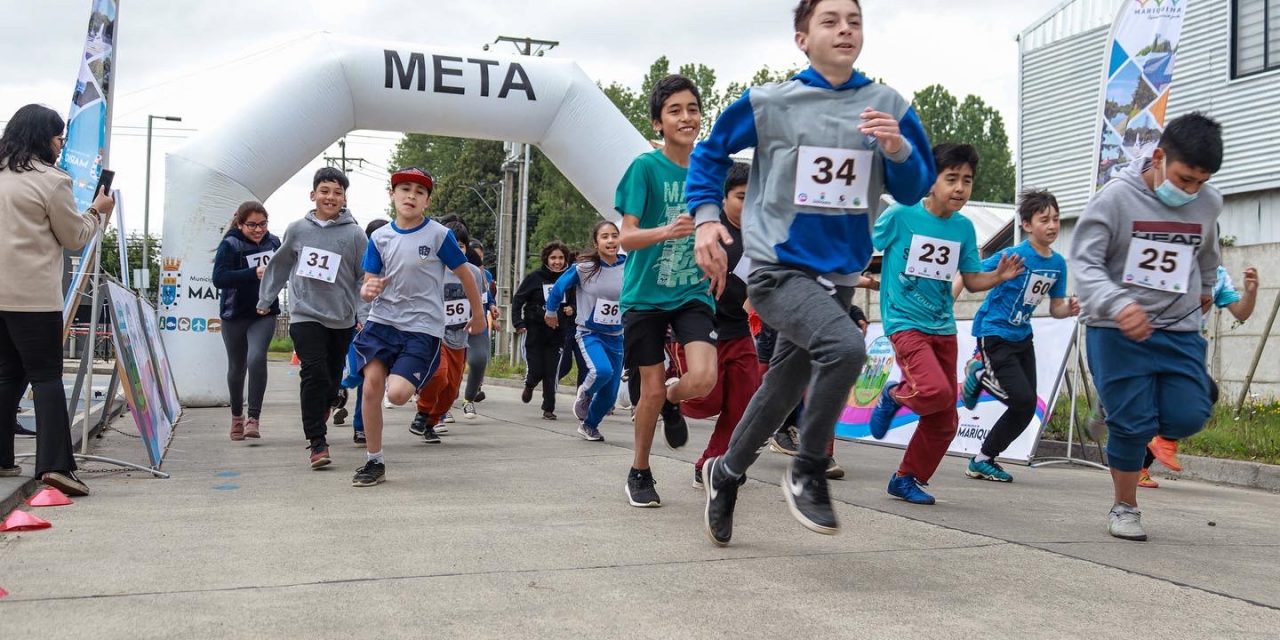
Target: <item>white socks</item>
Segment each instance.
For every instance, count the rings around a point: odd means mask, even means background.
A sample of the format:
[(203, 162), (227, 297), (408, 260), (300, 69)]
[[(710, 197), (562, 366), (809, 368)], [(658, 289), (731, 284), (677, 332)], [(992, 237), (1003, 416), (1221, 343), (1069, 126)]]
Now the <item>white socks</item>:
[(381, 451), (377, 452), (367, 452), (367, 461), (373, 462), (381, 464), (385, 464), (384, 459), (384, 453)]

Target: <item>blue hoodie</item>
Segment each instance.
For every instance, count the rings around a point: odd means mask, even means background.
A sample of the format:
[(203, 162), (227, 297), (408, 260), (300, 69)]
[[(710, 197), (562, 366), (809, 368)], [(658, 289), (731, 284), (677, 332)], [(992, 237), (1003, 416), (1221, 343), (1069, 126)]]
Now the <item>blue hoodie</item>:
[[(756, 266), (778, 264), (798, 267), (827, 277), (837, 284), (853, 286), (871, 258), (872, 217), (879, 212), (881, 194), (887, 190), (898, 202), (917, 202), (926, 194), (936, 177), (930, 144), (921, 122), (908, 101), (892, 89), (855, 72), (848, 82), (834, 88), (812, 66), (788, 81), (749, 89), (718, 118), (709, 137), (698, 145), (692, 155), (686, 188), (686, 201), (698, 225), (719, 220), (731, 155), (748, 148), (755, 148), (743, 218), (744, 251)], [(894, 155), (885, 154), (874, 138), (860, 133), (861, 113), (868, 107), (897, 117), (906, 144)], [(848, 200), (797, 184), (798, 175), (805, 184), (865, 184), (865, 197)], [(822, 157), (831, 150), (855, 156), (849, 164)]]
[[(257, 254), (277, 251), (281, 245), (280, 238), (269, 233), (265, 235), (260, 243), (253, 243), (237, 228), (232, 227), (225, 235), (216, 251), (212, 276), (213, 285), (219, 289), (221, 320), (250, 320), (258, 318), (257, 307), (260, 282), (256, 272), (256, 265), (250, 264), (249, 259)], [(269, 315), (278, 315), (280, 311), (278, 300), (273, 300)]]

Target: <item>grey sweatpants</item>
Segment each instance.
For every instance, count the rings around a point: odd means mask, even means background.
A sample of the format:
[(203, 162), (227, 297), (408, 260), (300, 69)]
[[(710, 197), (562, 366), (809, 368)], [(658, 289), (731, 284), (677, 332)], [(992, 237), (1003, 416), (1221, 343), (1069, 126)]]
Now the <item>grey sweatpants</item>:
[(246, 320), (223, 320), (221, 332), (227, 354), (227, 381), (230, 393), (232, 416), (243, 416), (245, 401), (245, 378), (248, 373), (248, 417), (259, 418), (267, 382), (267, 351), (274, 333), (276, 316), (270, 315)]
[(778, 331), (777, 343), (769, 368), (734, 432), (724, 459), (725, 468), (735, 475), (741, 475), (754, 463), (767, 440), (802, 399), (806, 399), (799, 426), (800, 439), (798, 456), (811, 465), (825, 464), (827, 448), (850, 391), (862, 370), (866, 356), (864, 337), (848, 315), (853, 293), (853, 287), (838, 287), (834, 296), (813, 276), (801, 270), (781, 265), (758, 268), (749, 278), (749, 298), (763, 321)]
[(468, 340), (467, 371), (466, 383), (463, 398), (465, 402), (473, 402), (480, 390), (490, 358), (490, 339), (491, 335), (489, 330), (477, 335), (469, 335)]

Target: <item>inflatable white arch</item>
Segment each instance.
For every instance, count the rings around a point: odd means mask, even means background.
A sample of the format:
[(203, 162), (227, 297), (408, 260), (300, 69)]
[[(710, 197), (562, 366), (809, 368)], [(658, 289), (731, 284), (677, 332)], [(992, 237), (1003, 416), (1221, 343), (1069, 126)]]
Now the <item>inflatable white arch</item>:
[(651, 147), (574, 62), (536, 57), (512, 57), (430, 49), (418, 44), (361, 40), (319, 34), (308, 43), (310, 62), (261, 93), (221, 128), (203, 131), (166, 158), (166, 194), (162, 270), (159, 278), (161, 329), (182, 401), (187, 406), (213, 406), (226, 403), (225, 354), (221, 340), (218, 301), (211, 280), (213, 254), (231, 213), (243, 200), (264, 200), (341, 136), (358, 129), (421, 133), (536, 144), (603, 216), (616, 217), (612, 209), (615, 187), (633, 158)]

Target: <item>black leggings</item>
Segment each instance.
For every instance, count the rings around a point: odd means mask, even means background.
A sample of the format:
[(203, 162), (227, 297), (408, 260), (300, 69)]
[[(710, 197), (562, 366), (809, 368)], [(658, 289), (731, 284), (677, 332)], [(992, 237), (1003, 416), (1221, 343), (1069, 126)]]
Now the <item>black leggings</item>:
[(992, 336), (979, 338), (979, 345), (984, 357), (987, 372), (998, 384), (998, 389), (992, 389), (993, 393), (1006, 404), (1007, 409), (991, 429), (981, 447), (982, 455), (995, 459), (1019, 437), (1034, 417), (1037, 399), (1036, 390), (1037, 378), (1033, 338), (1015, 342)]
[(248, 379), (248, 417), (258, 419), (260, 415), (267, 382), (267, 353), (275, 328), (276, 316), (269, 315), (250, 319), (223, 320), (221, 334), (227, 354), (227, 381), (230, 393), (231, 412), (233, 416), (242, 416), (244, 409), (246, 372)]

